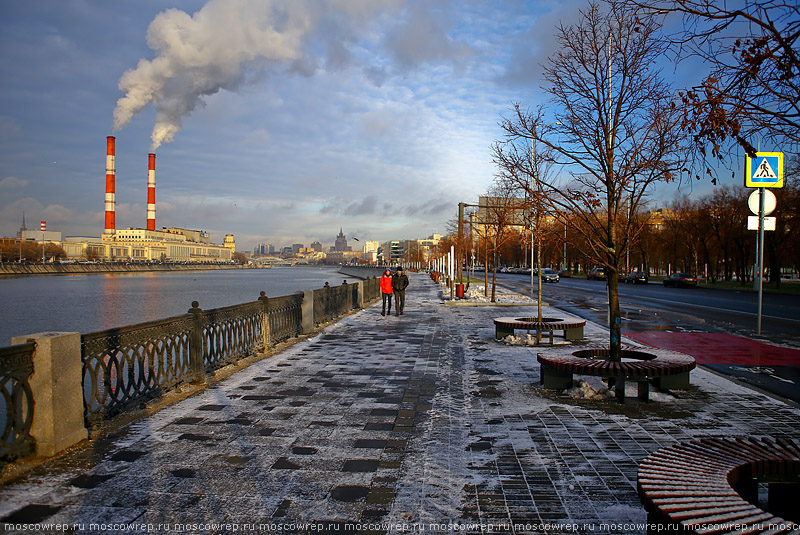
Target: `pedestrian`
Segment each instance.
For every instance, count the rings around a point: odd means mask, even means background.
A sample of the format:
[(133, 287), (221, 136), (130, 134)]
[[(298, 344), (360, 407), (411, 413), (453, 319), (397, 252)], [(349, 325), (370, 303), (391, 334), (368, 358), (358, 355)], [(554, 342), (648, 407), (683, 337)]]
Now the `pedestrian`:
[(405, 297), (405, 290), (409, 284), (409, 280), (402, 267), (398, 265), (396, 272), (392, 278), (392, 286), (394, 291), (396, 310), (396, 316), (403, 315), (404, 311)]
[(392, 285), (393, 281), (393, 276), (389, 267), (387, 267), (381, 277), (380, 281), (380, 285), (382, 296), (382, 311), (381, 315), (385, 317), (388, 308), (389, 315), (391, 312), (392, 302), (392, 298), (394, 290)]

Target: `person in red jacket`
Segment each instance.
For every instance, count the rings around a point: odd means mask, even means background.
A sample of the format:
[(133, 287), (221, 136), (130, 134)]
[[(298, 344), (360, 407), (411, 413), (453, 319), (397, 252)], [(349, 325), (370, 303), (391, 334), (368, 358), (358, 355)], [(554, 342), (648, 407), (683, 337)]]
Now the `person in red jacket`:
[(392, 299), (394, 291), (392, 284), (393, 278), (391, 270), (387, 267), (381, 277), (380, 282), (382, 297), (382, 311), (381, 315), (385, 317), (387, 310), (387, 303), (388, 305), (388, 311), (391, 316)]

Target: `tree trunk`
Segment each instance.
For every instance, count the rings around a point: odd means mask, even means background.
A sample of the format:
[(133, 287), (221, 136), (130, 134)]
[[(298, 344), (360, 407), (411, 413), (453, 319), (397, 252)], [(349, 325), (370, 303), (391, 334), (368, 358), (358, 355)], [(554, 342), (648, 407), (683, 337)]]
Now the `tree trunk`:
[(617, 362), (621, 360), (621, 317), (618, 293), (619, 274), (616, 269), (611, 269), (607, 275), (608, 294), (609, 304), (609, 330), (610, 334), (609, 345), (610, 349), (609, 360)]

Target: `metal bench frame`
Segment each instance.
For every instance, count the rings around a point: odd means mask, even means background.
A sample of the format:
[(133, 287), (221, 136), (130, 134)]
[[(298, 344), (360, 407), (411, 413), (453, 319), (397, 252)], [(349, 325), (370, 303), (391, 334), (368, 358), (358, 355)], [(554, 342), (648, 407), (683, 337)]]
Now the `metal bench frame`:
[(563, 390), (573, 387), (573, 374), (605, 377), (609, 378), (609, 387), (614, 386), (616, 398), (624, 404), (626, 381), (636, 381), (638, 388), (638, 398), (643, 401), (649, 401), (649, 384), (652, 379), (658, 388), (667, 389), (689, 388), (689, 372), (697, 366), (694, 357), (675, 352), (656, 349), (633, 349), (623, 348), (622, 357), (637, 360), (616, 362), (605, 359), (609, 352), (608, 347), (595, 347), (578, 350), (571, 348), (567, 351), (553, 350), (536, 355), (540, 366), (540, 384), (547, 389)]
[(564, 334), (564, 338), (569, 341), (580, 340), (584, 338), (584, 331), (585, 321), (581, 320), (565, 321), (566, 320), (545, 318), (540, 323), (536, 318), (524, 317), (520, 318), (508, 317), (494, 318), (494, 322), (496, 333), (496, 339), (500, 340), (510, 335), (514, 335), (515, 330), (535, 331), (537, 335), (537, 341), (540, 340), (543, 333), (549, 333), (549, 339), (551, 346), (553, 343), (553, 331), (563, 330)]
[(765, 511), (749, 502), (757, 502), (759, 480), (769, 483), (769, 508), (781, 514), (796, 514), (797, 497), (800, 492), (800, 438), (732, 437), (728, 438), (702, 438), (660, 449), (642, 461), (638, 469), (637, 488), (640, 499), (648, 515), (648, 533), (672, 532), (687, 533), (793, 533), (791, 524), (775, 514)]

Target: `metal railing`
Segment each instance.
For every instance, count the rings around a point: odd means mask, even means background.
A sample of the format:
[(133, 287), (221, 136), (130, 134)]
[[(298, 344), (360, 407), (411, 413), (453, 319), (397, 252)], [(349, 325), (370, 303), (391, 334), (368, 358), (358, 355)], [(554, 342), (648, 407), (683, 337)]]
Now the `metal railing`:
[[(81, 335), (82, 388), (85, 426), (90, 429), (122, 412), (143, 406), (148, 401), (187, 383), (202, 382), (216, 370), (303, 333), (303, 292), (271, 299), (262, 293), (257, 301), (211, 310), (201, 310), (196, 300), (185, 315)], [(33, 371), (34, 343), (0, 349), (0, 390), (4, 407), (0, 407), (3, 433), (0, 445), (0, 461), (8, 461), (34, 452), (35, 442), (29, 433), (34, 415), (34, 397), (28, 381)], [(313, 291), (313, 326), (333, 320), (359, 306), (359, 286), (363, 302), (373, 301), (380, 296), (379, 279), (369, 279), (357, 284), (345, 284)]]
[(35, 443), (30, 433), (33, 417), (34, 402), (29, 380), (33, 372), (33, 355), (35, 348), (34, 342), (0, 348), (0, 428), (2, 432), (0, 440), (0, 469), (4, 461), (9, 461), (28, 455), (34, 451)]

